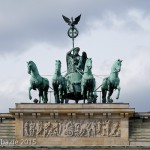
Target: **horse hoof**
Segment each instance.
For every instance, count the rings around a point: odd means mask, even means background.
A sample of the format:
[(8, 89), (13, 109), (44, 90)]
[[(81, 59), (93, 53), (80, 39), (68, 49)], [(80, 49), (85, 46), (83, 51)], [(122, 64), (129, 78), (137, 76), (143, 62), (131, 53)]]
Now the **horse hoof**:
[(94, 100), (93, 103), (96, 104), (96, 100)]
[(34, 103), (38, 103), (38, 100), (36, 99), (33, 100)]
[(108, 99), (108, 102), (106, 103), (113, 103), (113, 99)]
[(65, 100), (65, 104), (68, 104), (69, 102), (69, 100)]

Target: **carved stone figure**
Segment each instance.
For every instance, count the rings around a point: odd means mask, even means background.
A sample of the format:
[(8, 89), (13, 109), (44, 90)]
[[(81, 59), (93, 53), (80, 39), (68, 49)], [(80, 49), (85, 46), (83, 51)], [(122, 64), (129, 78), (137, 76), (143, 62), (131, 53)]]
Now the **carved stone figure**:
[(42, 129), (43, 126), (42, 121), (38, 121), (37, 123), (36, 121), (36, 136), (37, 136), (41, 133), (43, 128)]
[[(118, 91), (116, 98), (117, 99), (119, 98), (120, 92), (120, 88), (121, 90), (119, 83), (120, 85), (120, 80), (118, 75), (121, 70), (121, 66), (122, 60), (118, 59), (119, 60), (116, 60), (112, 66), (110, 75), (108, 77), (104, 78), (102, 84), (101, 88), (102, 92), (102, 102), (104, 103), (108, 102), (106, 103), (111, 103), (114, 101), (111, 99), (111, 95), (112, 95), (114, 90), (117, 89)], [(108, 91), (107, 102), (106, 100), (107, 90)]]
[(106, 120), (103, 122), (102, 129), (102, 135), (104, 136), (108, 136), (109, 134), (109, 130), (110, 126), (109, 128), (110, 124), (110, 120)]
[(47, 120), (49, 119), (40, 121), (42, 120), (31, 121), (29, 120), (24, 122), (23, 127), (23, 135), (26, 137), (41, 137), (39, 138), (46, 137), (89, 137), (101, 137), (105, 136), (114, 137), (118, 137), (121, 135), (120, 126), (120, 121), (116, 120), (102, 119), (97, 120), (93, 119), (83, 119), (85, 120), (80, 119), (58, 120), (52, 119), (54, 120)]
[(41, 77), (41, 75), (40, 75), (36, 65), (33, 61), (29, 61), (28, 63), (27, 61), (28, 72), (31, 76), (30, 82), (29, 93), (29, 97), (30, 101), (32, 99), (31, 92), (32, 88), (34, 90), (38, 89), (39, 93), (39, 102), (40, 104), (42, 99), (43, 101), (43, 103), (47, 103), (48, 99), (48, 95), (47, 97), (49, 87), (49, 83), (48, 79)]
[(65, 130), (65, 135), (71, 136), (75, 135), (74, 134), (75, 127), (72, 121), (71, 121), (67, 122), (67, 124), (65, 126), (66, 132)]
[(30, 136), (34, 136), (35, 132), (35, 122), (31, 121), (29, 124), (29, 134)]
[(55, 136), (59, 135), (60, 131), (60, 127), (61, 129), (60, 125), (62, 125), (58, 122), (56, 121), (52, 123), (52, 125), (51, 130), (53, 134), (51, 135)]
[(94, 138), (96, 134), (96, 123), (93, 121), (92, 121), (88, 123), (87, 126), (87, 136), (89, 137), (93, 136)]
[[(55, 73), (52, 79), (52, 84), (54, 92), (55, 99), (55, 103), (64, 103), (64, 99), (66, 99), (67, 94), (67, 90), (66, 87), (67, 89), (66, 80), (61, 74), (61, 62), (60, 60), (56, 60), (55, 67)], [(68, 102), (66, 101), (65, 101), (66, 104)]]
[(118, 136), (120, 134), (119, 127), (119, 122), (115, 122), (111, 124), (113, 125), (112, 126), (110, 135), (114, 136)]
[(29, 123), (27, 122), (25, 122), (24, 127), (24, 135), (27, 136), (29, 135), (28, 131), (29, 127)]

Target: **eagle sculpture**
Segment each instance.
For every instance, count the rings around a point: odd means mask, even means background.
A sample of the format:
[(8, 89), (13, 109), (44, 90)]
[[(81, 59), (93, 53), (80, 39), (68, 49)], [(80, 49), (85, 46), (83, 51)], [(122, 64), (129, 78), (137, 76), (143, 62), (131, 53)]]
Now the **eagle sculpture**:
[(73, 17), (70, 18), (72, 19), (70, 19), (63, 15), (62, 16), (65, 22), (68, 23), (69, 26), (74, 27), (76, 25), (77, 25), (80, 20), (81, 16), (81, 14), (73, 20)]

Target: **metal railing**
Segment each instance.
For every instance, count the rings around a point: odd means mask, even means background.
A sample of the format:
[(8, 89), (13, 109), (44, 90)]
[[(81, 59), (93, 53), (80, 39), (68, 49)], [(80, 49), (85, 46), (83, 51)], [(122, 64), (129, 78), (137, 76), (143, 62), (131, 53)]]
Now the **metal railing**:
[[(49, 96), (49, 103), (56, 103), (52, 101), (56, 101), (54, 99), (54, 91), (50, 90), (49, 92), (48, 90)], [(101, 94), (102, 96), (101, 92), (102, 93), (101, 91), (96, 91), (98, 97), (97, 98), (97, 103), (101, 103), (102, 101)]]

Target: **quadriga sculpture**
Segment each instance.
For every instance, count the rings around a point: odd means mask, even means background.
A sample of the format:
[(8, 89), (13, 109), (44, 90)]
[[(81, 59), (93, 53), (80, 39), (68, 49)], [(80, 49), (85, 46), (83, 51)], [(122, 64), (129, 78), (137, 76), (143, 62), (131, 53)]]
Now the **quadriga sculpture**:
[[(119, 60), (116, 60), (112, 66), (110, 75), (108, 77), (104, 78), (101, 86), (102, 94), (102, 103), (111, 103), (114, 101), (111, 98), (112, 95), (114, 90), (117, 89), (118, 91), (116, 98), (117, 99), (119, 98), (120, 92), (120, 88), (121, 90), (119, 83), (120, 85), (120, 80), (118, 76), (118, 75), (121, 70), (121, 68), (122, 60), (118, 59)], [(107, 90), (108, 91), (107, 102), (106, 100)]]
[[(52, 84), (54, 92), (55, 99), (55, 103), (64, 103), (64, 98), (65, 100), (67, 95), (66, 83), (65, 79), (61, 74), (61, 62), (60, 60), (56, 60), (55, 65), (55, 73), (52, 79)], [(65, 102), (66, 103), (67, 103), (67, 99)]]
[(93, 78), (92, 69), (92, 60), (91, 58), (87, 58), (86, 61), (84, 69), (84, 73), (81, 80), (81, 95), (83, 95), (84, 102), (85, 104), (85, 99), (87, 99), (88, 103), (96, 103), (96, 100), (97, 96), (95, 90), (95, 85), (96, 87), (95, 83), (96, 84), (94, 76)]
[(34, 90), (38, 89), (39, 93), (39, 102), (40, 104), (42, 99), (43, 103), (47, 103), (48, 101), (48, 95), (49, 83), (48, 79), (41, 77), (39, 73), (36, 65), (33, 61), (29, 61), (28, 63), (27, 61), (28, 72), (31, 76), (30, 82), (29, 93), (29, 97), (30, 101), (32, 99), (31, 92), (32, 88)]

